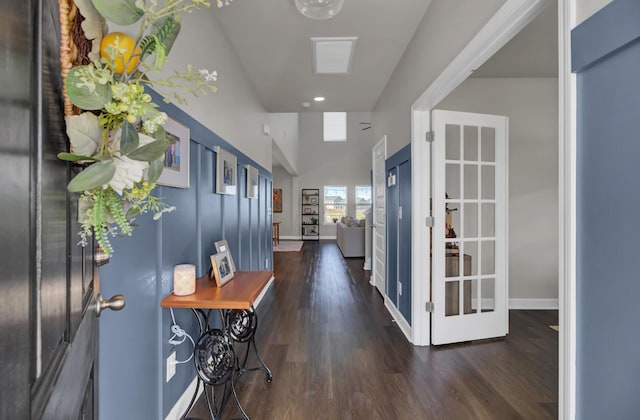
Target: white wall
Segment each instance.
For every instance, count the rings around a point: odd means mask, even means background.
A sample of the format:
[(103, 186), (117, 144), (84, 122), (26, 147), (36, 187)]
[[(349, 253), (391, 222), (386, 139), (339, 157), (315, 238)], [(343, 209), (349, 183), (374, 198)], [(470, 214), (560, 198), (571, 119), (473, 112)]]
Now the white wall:
[(503, 4), (506, 0), (433, 0), (406, 51), (391, 77), (374, 109), (373, 127), (374, 137), (378, 139), (387, 133), (388, 137), (388, 157), (410, 142), (411, 130), (410, 108), (414, 102), (478, 32)]
[[(365, 112), (361, 113), (353, 112), (347, 113), (347, 142), (323, 142), (322, 113), (316, 112), (300, 113), (299, 178), (299, 189), (306, 188), (319, 188), (322, 199), (324, 185), (346, 185), (348, 189), (348, 203), (347, 210), (349, 215), (355, 216), (355, 185), (370, 185), (371, 157), (371, 150), (375, 143), (375, 138), (372, 134), (372, 129), (361, 130), (360, 122), (371, 122), (371, 113)], [(320, 224), (320, 236), (335, 237), (335, 224), (325, 225)], [(324, 216), (321, 210), (320, 219)]]
[[(205, 68), (218, 71), (217, 93), (197, 97), (183, 95), (188, 101), (187, 105), (175, 104), (190, 115), (268, 170), (271, 170), (271, 138), (263, 134), (263, 124), (267, 122), (267, 115), (235, 53), (231, 50), (229, 42), (217, 23), (215, 16), (218, 9), (214, 7), (182, 15), (182, 30), (171, 51), (163, 71), (163, 75), (169, 75), (175, 70), (184, 71), (187, 64), (192, 64), (195, 70)], [(130, 28), (124, 28), (126, 33), (137, 34)]]
[(509, 276), (510, 280), (509, 297), (524, 299), (554, 299), (558, 297), (558, 84), (557, 78), (513, 79), (493, 79), (471, 78), (466, 81), (435, 108), (509, 116)]
[(577, 24), (579, 24), (591, 16), (609, 3), (613, 0), (576, 0), (576, 18)]
[(300, 221), (299, 196), (301, 192), (297, 187), (297, 177), (293, 177), (283, 168), (279, 166), (273, 168), (273, 188), (282, 188), (282, 213), (273, 213), (273, 222), (282, 222), (279, 229), (281, 239), (298, 238), (301, 232)]
[(298, 113), (270, 113), (268, 116), (268, 123), (270, 127), (271, 137), (276, 144), (274, 148), (274, 153), (277, 151), (279, 155), (280, 164), (292, 173), (297, 174), (298, 168), (298, 156), (299, 130)]

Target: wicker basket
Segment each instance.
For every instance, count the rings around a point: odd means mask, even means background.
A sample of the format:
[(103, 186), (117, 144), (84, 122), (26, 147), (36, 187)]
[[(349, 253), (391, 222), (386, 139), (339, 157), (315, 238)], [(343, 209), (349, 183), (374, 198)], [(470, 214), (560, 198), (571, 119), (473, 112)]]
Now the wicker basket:
[(71, 68), (80, 65), (90, 64), (89, 53), (92, 47), (92, 42), (86, 38), (82, 29), (81, 24), (84, 18), (78, 10), (73, 0), (58, 0), (61, 37), (60, 53), (61, 69), (61, 75), (63, 79), (64, 110), (65, 116), (77, 115), (80, 113), (80, 109), (73, 105), (66, 94), (66, 77)]

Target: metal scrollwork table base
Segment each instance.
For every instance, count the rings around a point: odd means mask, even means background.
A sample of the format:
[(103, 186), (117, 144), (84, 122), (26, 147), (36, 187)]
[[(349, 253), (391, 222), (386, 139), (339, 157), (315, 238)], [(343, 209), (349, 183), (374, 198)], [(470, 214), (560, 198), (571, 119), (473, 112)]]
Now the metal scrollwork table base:
[[(162, 300), (162, 307), (183, 308), (190, 308), (198, 323), (199, 335), (194, 352), (194, 362), (198, 378), (196, 389), (188, 407), (181, 418), (185, 418), (194, 405), (202, 384), (210, 419), (215, 420), (220, 419), (223, 411), (231, 398), (243, 419), (250, 420), (242, 406), (235, 389), (236, 382), (245, 372), (263, 370), (267, 382), (272, 382), (273, 375), (262, 358), (255, 342), (255, 335), (258, 324), (258, 318), (253, 305), (255, 300), (269, 284), (272, 277), (271, 271), (237, 271), (233, 280), (219, 289), (205, 276), (197, 280), (196, 294), (188, 296), (177, 296), (173, 294)], [(252, 348), (259, 363), (256, 367), (247, 368), (247, 362)], [(221, 328), (213, 328), (210, 317), (217, 310), (220, 316)], [(235, 348), (241, 344), (245, 345), (244, 354), (240, 359)], [(221, 396), (216, 399), (216, 387), (223, 387)]]

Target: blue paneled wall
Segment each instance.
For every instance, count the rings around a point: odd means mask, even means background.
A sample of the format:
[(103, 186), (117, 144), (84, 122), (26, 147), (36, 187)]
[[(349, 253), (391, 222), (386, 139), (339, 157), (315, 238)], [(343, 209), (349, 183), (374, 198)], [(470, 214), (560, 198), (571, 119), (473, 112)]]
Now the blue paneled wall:
[(411, 145), (407, 145), (384, 162), (387, 176), (395, 176), (395, 185), (387, 186), (386, 243), (386, 257), (387, 261), (386, 284), (387, 297), (400, 312), (407, 322), (411, 325), (412, 280), (411, 275), (411, 159)]
[(577, 75), (577, 262), (576, 338), (577, 344), (576, 419), (640, 419), (640, 360), (639, 356), (640, 340), (638, 301), (640, 294), (640, 281), (638, 263), (638, 238), (640, 234), (640, 137), (639, 132), (640, 110), (640, 3), (636, 0), (615, 0), (572, 32), (572, 66)]
[[(125, 418), (154, 419), (164, 418), (196, 375), (192, 361), (177, 366), (177, 372), (170, 382), (166, 383), (166, 358), (177, 349), (177, 360), (186, 360), (194, 350), (190, 343), (176, 347), (168, 343), (172, 321), (169, 309), (160, 309), (160, 301), (172, 291), (174, 265), (184, 263), (196, 264), (198, 276), (204, 275), (210, 267), (210, 255), (215, 253), (214, 241), (227, 239), (237, 269), (272, 269), (271, 173), (254, 162), (218, 136), (173, 105), (162, 105), (163, 110), (180, 123), (190, 128), (190, 189), (158, 187), (156, 194), (178, 208), (155, 223), (148, 214), (138, 219), (139, 226), (132, 237), (118, 238), (113, 241), (115, 251), (110, 263), (100, 269), (100, 287), (102, 295), (108, 297), (121, 292), (126, 298), (126, 307), (120, 312), (104, 312), (100, 320), (100, 342), (107, 345), (100, 347), (100, 417), (107, 419)], [(215, 194), (216, 145), (236, 155), (238, 164), (238, 194), (234, 196)], [(246, 163), (259, 169), (259, 199), (246, 199)], [(197, 326), (189, 310), (174, 310), (176, 321), (197, 340)], [(159, 97), (154, 94), (155, 103), (162, 103)]]

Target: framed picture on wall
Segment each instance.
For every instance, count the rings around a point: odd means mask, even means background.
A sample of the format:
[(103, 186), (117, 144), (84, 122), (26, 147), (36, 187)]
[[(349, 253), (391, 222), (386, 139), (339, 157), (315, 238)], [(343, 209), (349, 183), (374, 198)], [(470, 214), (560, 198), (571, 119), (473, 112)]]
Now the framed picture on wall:
[(278, 188), (274, 189), (273, 190), (273, 213), (282, 213), (282, 189)]
[(163, 170), (157, 182), (158, 184), (163, 185), (181, 188), (189, 188), (189, 173), (190, 161), (189, 157), (190, 135), (190, 129), (169, 117), (164, 127), (167, 137), (171, 143), (165, 152), (163, 164)]
[(229, 256), (227, 252), (222, 252), (211, 256), (211, 260), (213, 271), (214, 279), (218, 287), (221, 287), (228, 282), (233, 279), (234, 273), (231, 267), (229, 260)]
[(235, 155), (225, 150), (218, 146), (217, 145), (214, 149), (217, 155), (216, 166), (216, 193), (228, 195), (236, 195), (237, 185), (237, 159)]
[(252, 199), (258, 199), (258, 190), (259, 174), (257, 169), (251, 165), (246, 165), (246, 197)]

